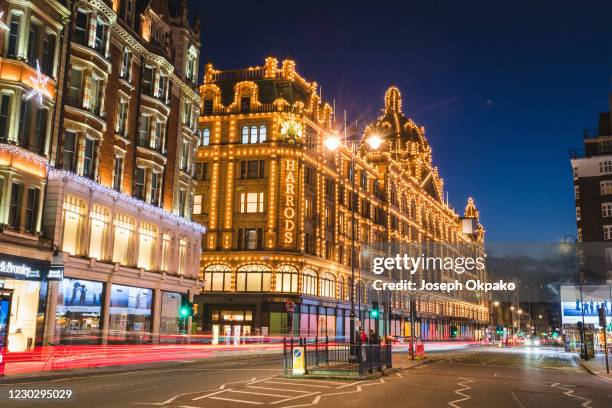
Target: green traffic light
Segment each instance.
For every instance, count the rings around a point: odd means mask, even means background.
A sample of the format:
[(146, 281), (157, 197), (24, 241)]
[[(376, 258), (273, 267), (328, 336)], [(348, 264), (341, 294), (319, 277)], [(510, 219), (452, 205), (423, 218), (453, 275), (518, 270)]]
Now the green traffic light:
[(373, 309), (370, 313), (370, 316), (373, 318), (378, 318), (379, 314), (379, 311), (377, 309)]
[(181, 317), (187, 317), (189, 315), (189, 311), (187, 307), (182, 307), (179, 312)]

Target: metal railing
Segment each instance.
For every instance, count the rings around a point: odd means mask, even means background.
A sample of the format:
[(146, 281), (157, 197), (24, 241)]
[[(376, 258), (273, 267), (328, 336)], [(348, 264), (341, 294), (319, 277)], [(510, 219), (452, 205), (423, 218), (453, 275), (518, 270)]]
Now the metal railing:
[(322, 342), (317, 338), (312, 339), (300, 338), (296, 339), (292, 338), (288, 339), (283, 338), (283, 347), (284, 374), (289, 375), (293, 373), (293, 357), (296, 350), (303, 356), (305, 374), (327, 373), (332, 372), (344, 375), (362, 375), (392, 368), (392, 344), (376, 344), (362, 343), (354, 344), (329, 342), (327, 338)]

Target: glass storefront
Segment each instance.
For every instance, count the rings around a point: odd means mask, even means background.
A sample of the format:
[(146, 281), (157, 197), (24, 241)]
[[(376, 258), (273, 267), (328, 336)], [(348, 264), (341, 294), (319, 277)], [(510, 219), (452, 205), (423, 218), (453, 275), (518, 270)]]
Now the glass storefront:
[(181, 301), (181, 293), (167, 292), (162, 292), (161, 305), (160, 325), (159, 329), (160, 337), (160, 342), (172, 342), (176, 341), (176, 338), (169, 335), (177, 335), (180, 329), (179, 312)]
[(109, 313), (109, 342), (146, 342), (150, 340), (152, 295), (153, 294), (151, 289), (133, 287), (113, 284), (111, 290), (111, 295)]
[(101, 282), (66, 278), (59, 283), (56, 313), (56, 325), (55, 323), (56, 336), (63, 343), (71, 343), (75, 342), (80, 343), (96, 343), (100, 341), (101, 307), (102, 302), (101, 300), (105, 285)]

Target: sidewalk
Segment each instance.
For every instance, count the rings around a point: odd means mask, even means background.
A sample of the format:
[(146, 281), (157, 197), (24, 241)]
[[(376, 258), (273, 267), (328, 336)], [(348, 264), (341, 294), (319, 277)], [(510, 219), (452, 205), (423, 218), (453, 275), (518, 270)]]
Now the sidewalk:
[[(590, 373), (596, 375), (606, 378), (612, 381), (612, 374), (611, 374), (607, 374), (606, 371), (605, 355), (602, 353), (598, 353), (596, 357), (587, 361), (577, 358), (581, 366)], [(610, 371), (612, 372), (612, 356), (608, 356), (610, 367)]]

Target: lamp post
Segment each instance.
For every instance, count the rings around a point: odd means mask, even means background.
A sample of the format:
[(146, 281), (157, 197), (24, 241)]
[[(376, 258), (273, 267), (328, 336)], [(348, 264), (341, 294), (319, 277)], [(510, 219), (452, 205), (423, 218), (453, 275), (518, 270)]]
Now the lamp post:
[[(585, 360), (589, 359), (587, 347), (585, 341), (585, 328), (584, 306), (583, 293), (582, 272), (579, 267), (578, 273), (579, 283), (580, 301), (581, 319), (581, 323), (579, 329), (581, 341), (581, 358)], [(577, 251), (578, 240), (573, 235), (567, 234), (563, 240), (563, 252), (567, 251), (565, 244), (573, 243)], [(562, 305), (562, 298), (561, 303)]]
[[(351, 256), (350, 260), (351, 266), (351, 285), (350, 300), (351, 306), (349, 331), (350, 329), (350, 344), (355, 344), (355, 319), (356, 315), (355, 310), (355, 262), (356, 224), (356, 207), (355, 192), (356, 188), (355, 179), (356, 179), (355, 168), (356, 156), (358, 145), (363, 139), (365, 133), (361, 138), (357, 136), (357, 121), (355, 124), (355, 131), (350, 137), (347, 137), (347, 126), (345, 121), (344, 131), (345, 141), (351, 142), (351, 181), (352, 187), (350, 199), (351, 209)], [(328, 150), (333, 151), (340, 147), (343, 143), (337, 134), (332, 134), (325, 139), (324, 144)], [(379, 135), (372, 134), (365, 140), (372, 150), (376, 150), (381, 146), (384, 141)]]

